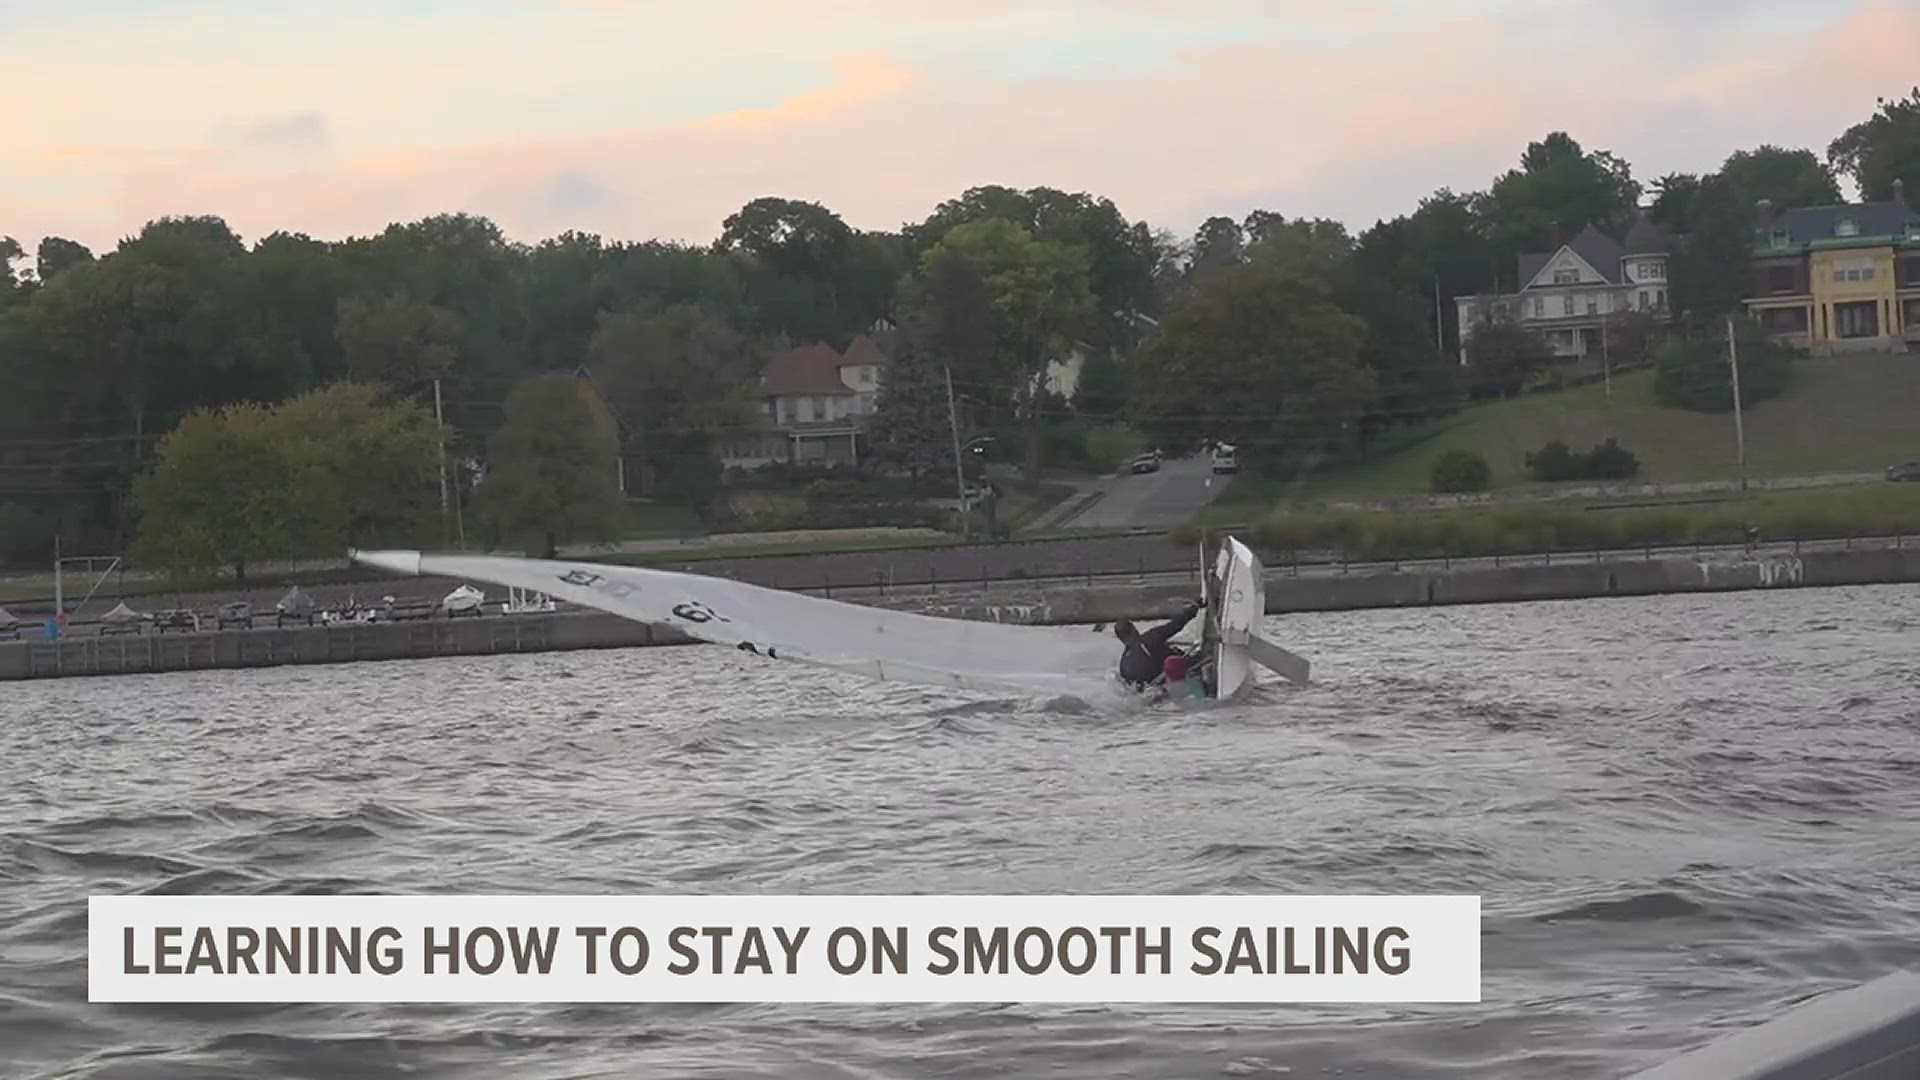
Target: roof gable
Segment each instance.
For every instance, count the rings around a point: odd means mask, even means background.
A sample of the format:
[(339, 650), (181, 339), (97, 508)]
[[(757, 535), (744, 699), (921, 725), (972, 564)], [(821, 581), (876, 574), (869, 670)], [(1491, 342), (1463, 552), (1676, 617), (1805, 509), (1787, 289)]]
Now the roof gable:
[(817, 342), (813, 345), (794, 349), (774, 359), (769, 365), (763, 381), (763, 392), (770, 396), (807, 395), (850, 395), (855, 392), (840, 378), (839, 371), (843, 361), (840, 355), (824, 343)]
[(841, 366), (885, 366), (891, 363), (891, 359), (870, 336), (860, 334), (853, 339), (840, 362)]

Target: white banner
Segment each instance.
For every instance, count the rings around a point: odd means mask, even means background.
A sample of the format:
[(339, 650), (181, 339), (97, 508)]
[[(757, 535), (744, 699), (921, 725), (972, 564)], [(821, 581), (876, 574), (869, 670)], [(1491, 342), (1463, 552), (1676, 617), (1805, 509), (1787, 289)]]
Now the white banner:
[(1218, 1002), (1479, 1002), (1480, 998), (1480, 902), (1478, 896), (493, 896), (217, 896), (91, 896), (89, 903), (89, 1000), (95, 1002)]

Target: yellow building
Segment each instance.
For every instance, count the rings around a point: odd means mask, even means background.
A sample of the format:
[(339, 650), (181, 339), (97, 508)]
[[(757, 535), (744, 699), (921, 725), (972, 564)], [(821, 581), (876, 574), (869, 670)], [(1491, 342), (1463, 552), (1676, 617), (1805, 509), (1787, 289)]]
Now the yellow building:
[(1773, 216), (1764, 211), (1754, 250), (1754, 278), (1745, 303), (1756, 320), (1779, 337), (1821, 353), (1868, 350), (1904, 352), (1920, 346), (1920, 215), (1907, 206), (1897, 184), (1894, 199), (1886, 202), (1795, 209)]

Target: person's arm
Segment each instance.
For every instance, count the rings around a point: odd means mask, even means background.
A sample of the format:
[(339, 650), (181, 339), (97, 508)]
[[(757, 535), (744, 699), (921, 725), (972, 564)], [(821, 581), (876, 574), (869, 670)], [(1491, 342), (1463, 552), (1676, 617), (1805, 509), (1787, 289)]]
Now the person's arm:
[(1198, 613), (1198, 607), (1190, 604), (1185, 613), (1159, 626), (1153, 627), (1141, 635), (1148, 643), (1150, 647), (1163, 647), (1173, 635), (1180, 632)]

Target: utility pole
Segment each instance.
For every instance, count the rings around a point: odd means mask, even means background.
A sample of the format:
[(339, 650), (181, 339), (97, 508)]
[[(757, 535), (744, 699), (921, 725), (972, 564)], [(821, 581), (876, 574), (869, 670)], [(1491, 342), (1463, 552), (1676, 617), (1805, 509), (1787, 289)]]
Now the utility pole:
[(1737, 446), (1740, 488), (1743, 493), (1747, 490), (1747, 477), (1742, 406), (1740, 391), (1736, 336), (1732, 318), (1728, 317), (1726, 321)]
[(438, 461), (440, 498), (442, 509), (443, 539), (445, 535), (446, 520), (449, 507), (449, 497), (441, 390), (441, 380), (435, 376), (433, 383), (436, 422), (440, 429), (438, 436)]
[(1611, 376), (1609, 343), (1607, 331), (1611, 316), (1611, 311), (1602, 315), (1600, 330), (1603, 356), (1603, 366), (1605, 381), (1605, 395), (1610, 398), (1611, 394)]
[(61, 545), (60, 538), (57, 533), (54, 539), (54, 565), (55, 613), (56, 619), (64, 613), (63, 574), (63, 563), (61, 557)]
[(1443, 310), (1442, 306), (1439, 276), (1436, 271), (1434, 278), (1434, 290), (1436, 321), (1436, 338), (1437, 358), (1443, 363), (1446, 357)]
[(955, 464), (956, 485), (963, 525), (963, 539), (970, 539), (970, 510), (966, 494), (956, 411), (952, 386), (950, 365), (943, 364), (943, 368)]

